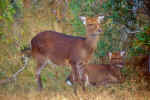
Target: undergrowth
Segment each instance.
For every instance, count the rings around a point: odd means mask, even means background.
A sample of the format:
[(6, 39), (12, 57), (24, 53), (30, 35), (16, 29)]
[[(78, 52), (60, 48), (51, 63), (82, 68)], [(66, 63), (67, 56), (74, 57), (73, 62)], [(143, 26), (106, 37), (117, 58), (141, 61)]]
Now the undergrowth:
[[(147, 83), (141, 80), (140, 84), (135, 80), (140, 80), (135, 72), (131, 70), (127, 69), (123, 70), (123, 72), (126, 76), (126, 78), (125, 83), (121, 84), (112, 85), (108, 87), (104, 87), (102, 86), (98, 88), (96, 87), (89, 87), (86, 92), (84, 92), (80, 89), (77, 97), (73, 93), (72, 87), (67, 86), (65, 83), (65, 79), (70, 72), (71, 69), (67, 67), (61, 67), (59, 66), (53, 69), (51, 65), (49, 65), (43, 70), (41, 74), (44, 87), (44, 90), (41, 92), (37, 92), (37, 86), (35, 78), (35, 67), (36, 65), (34, 60), (30, 59), (29, 62), (28, 67), (21, 73), (19, 75), (16, 80), (7, 84), (1, 85), (0, 86), (0, 100), (14, 100), (146, 100), (150, 99), (149, 95), (150, 93), (143, 88), (143, 91), (139, 90), (139, 86), (143, 86)], [(66, 33), (71, 34), (73, 33), (71, 25), (69, 23), (61, 21), (61, 22), (56, 21), (56, 16), (51, 12), (52, 10), (48, 4), (47, 5), (47, 1), (42, 3), (43, 6), (37, 6), (36, 9), (31, 8), (25, 9), (23, 9), (24, 13), (24, 16), (15, 20), (11, 27), (9, 31), (5, 26), (4, 31), (7, 34), (3, 34), (0, 38), (1, 39), (0, 46), (1, 47), (0, 52), (0, 80), (2, 80), (12, 76), (15, 72), (23, 66), (21, 59), (22, 56), (20, 52), (21, 48), (25, 46), (29, 46), (30, 44), (30, 40), (39, 32), (47, 30), (53, 30)]]

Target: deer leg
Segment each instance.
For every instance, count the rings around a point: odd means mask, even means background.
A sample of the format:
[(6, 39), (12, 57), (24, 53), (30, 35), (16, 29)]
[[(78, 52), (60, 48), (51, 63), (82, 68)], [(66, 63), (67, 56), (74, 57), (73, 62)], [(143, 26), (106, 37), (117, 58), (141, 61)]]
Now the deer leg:
[(77, 94), (77, 80), (78, 80), (76, 67), (74, 66), (72, 66), (72, 76), (73, 86), (73, 90), (75, 94), (76, 96)]
[(72, 72), (66, 79), (65, 81), (67, 85), (72, 86), (73, 85), (72, 78)]
[(82, 86), (81, 84), (83, 91), (86, 91), (86, 86), (90, 85), (88, 74), (84, 72)]
[(85, 87), (85, 81), (86, 79), (84, 71), (84, 67), (82, 63), (77, 63), (77, 72), (79, 81), (81, 86), (84, 92), (86, 90)]
[[(83, 85), (85, 86), (81, 88), (85, 91), (85, 87), (90, 84), (89, 82), (88, 75), (84, 73), (83, 80), (82, 78), (82, 83), (80, 83), (81, 87)], [(73, 81), (72, 72), (66, 79), (65, 81), (67, 85), (72, 86), (73, 85)]]
[(96, 86), (104, 85), (103, 86), (107, 87), (111, 84), (115, 84), (119, 82), (116, 80), (104, 79), (106, 80), (104, 80), (100, 82), (96, 83)]
[(83, 91), (86, 91), (85, 85), (85, 81), (84, 80), (82, 81), (81, 79), (81, 83), (80, 83)]
[(81, 85), (83, 90), (85, 91), (85, 89), (83, 79), (84, 69), (83, 68), (82, 63), (77, 62), (75, 63), (71, 63), (72, 67), (72, 76), (73, 86), (74, 92), (77, 96), (77, 84), (80, 83)]
[(38, 89), (41, 91), (43, 87), (41, 80), (41, 75), (40, 74), (42, 69), (47, 65), (47, 61), (43, 62), (38, 62), (37, 68), (36, 71), (36, 78), (38, 85)]

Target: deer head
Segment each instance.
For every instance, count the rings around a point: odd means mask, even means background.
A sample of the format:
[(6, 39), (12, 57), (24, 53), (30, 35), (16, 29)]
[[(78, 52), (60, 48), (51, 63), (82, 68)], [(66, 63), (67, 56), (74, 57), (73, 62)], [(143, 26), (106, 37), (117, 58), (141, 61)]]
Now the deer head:
[(104, 17), (105, 16), (92, 17), (93, 18), (90, 17), (80, 16), (80, 18), (83, 23), (86, 27), (87, 34), (88, 33), (90, 33), (86, 35), (89, 35), (91, 32), (91, 34), (95, 34), (99, 35), (99, 34), (102, 30), (101, 31), (100, 23), (103, 21)]
[(110, 64), (112, 64), (118, 67), (122, 68), (124, 64), (123, 62), (123, 58), (125, 54), (125, 51), (120, 51), (122, 52), (117, 52), (113, 53), (109, 52), (108, 57), (109, 55)]

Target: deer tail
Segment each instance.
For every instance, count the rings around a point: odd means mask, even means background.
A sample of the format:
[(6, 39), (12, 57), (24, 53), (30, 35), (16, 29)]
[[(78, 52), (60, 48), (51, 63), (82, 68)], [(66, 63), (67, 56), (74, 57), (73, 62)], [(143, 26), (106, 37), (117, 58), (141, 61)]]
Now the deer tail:
[(21, 51), (21, 55), (22, 54), (27, 57), (31, 57), (31, 47), (25, 47), (27, 48), (23, 48)]
[(26, 47), (22, 49), (21, 50), (21, 55), (22, 55), (21, 59), (22, 63), (27, 64), (28, 63), (28, 59), (32, 56), (31, 51), (31, 47)]

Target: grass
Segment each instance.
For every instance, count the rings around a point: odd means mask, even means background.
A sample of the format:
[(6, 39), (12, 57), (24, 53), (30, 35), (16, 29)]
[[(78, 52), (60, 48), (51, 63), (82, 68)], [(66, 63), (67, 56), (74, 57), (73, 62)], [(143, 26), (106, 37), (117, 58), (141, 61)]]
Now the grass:
[[(0, 85), (0, 100), (55, 100), (150, 100), (150, 95), (149, 97), (150, 92), (145, 89), (140, 90), (138, 86), (142, 87), (145, 83), (145, 82), (141, 83), (137, 83), (133, 80), (131, 79), (124, 81), (126, 82), (121, 85), (117, 84), (106, 88), (107, 87), (98, 87), (100, 88), (89, 87), (87, 91), (83, 92), (79, 87), (78, 92), (78, 96), (75, 96), (71, 87), (67, 86), (65, 83), (65, 79), (69, 73), (70, 72), (70, 68), (64, 67), (60, 67), (52, 68), (49, 64), (42, 72), (42, 79), (44, 87), (44, 89), (41, 93), (37, 91), (37, 86), (35, 78), (35, 68), (36, 64), (35, 63), (31, 58), (27, 68), (21, 73), (19, 75), (16, 80), (11, 83), (3, 85)], [(67, 23), (61, 22), (57, 22), (56, 19), (55, 15), (51, 13), (51, 9), (50, 7), (45, 0), (40, 7), (35, 9), (31, 8), (27, 9), (24, 9), (24, 16), (16, 20), (14, 24), (11, 26), (11, 30), (8, 30), (6, 26), (5, 29), (5, 33), (0, 43), (2, 49), (0, 49), (0, 80), (2, 80), (9, 77), (18, 70), (22, 66), (21, 59), (20, 48), (25, 45), (29, 45), (32, 38), (34, 36), (39, 32), (46, 30), (55, 30), (59, 32), (70, 33), (72, 33), (72, 29), (70, 25), (66, 22)], [(129, 76), (134, 78), (137, 77), (133, 75)], [(128, 72), (131, 73), (132, 75), (132, 72)]]
[(104, 87), (101, 87), (96, 89), (90, 88), (85, 92), (84, 92), (80, 89), (78, 90), (78, 94), (76, 97), (71, 89), (67, 89), (63, 91), (54, 91), (45, 89), (41, 92), (35, 91), (36, 90), (24, 91), (18, 91), (11, 93), (5, 91), (1, 91), (0, 94), (0, 100), (10, 100), (11, 97), (11, 100), (149, 100), (150, 98), (149, 93), (150, 95), (150, 92), (148, 91), (136, 91), (130, 90), (123, 88), (125, 89), (119, 89), (118, 86), (113, 86), (108, 88)]
[(42, 72), (41, 74), (42, 76), (42, 80), (44, 84), (44, 88), (42, 92), (37, 91), (37, 84), (35, 80), (34, 73), (34, 71), (32, 74), (32, 70), (34, 70), (33, 64), (32, 60), (29, 64), (29, 66), (24, 72), (20, 74), (17, 80), (11, 83), (3, 85), (0, 86), (1, 91), (0, 92), (0, 100), (10, 100), (11, 97), (11, 100), (149, 100), (150, 98), (150, 91), (148, 91), (144, 88), (140, 88), (143, 86), (144, 87), (145, 82), (143, 83), (136, 82), (136, 78), (134, 78), (135, 74), (133, 74), (126, 79), (124, 83), (120, 84), (114, 84), (106, 87), (102, 86), (98, 87), (87, 87), (87, 89), (84, 93), (84, 90), (83, 92), (80, 86), (78, 86), (78, 95), (76, 96), (73, 92), (73, 91), (72, 87), (66, 85), (65, 83), (65, 79), (69, 72), (71, 70), (66, 67), (61, 67), (51, 68), (51, 66), (50, 65), (45, 68)]

